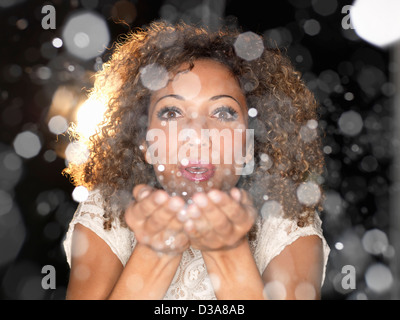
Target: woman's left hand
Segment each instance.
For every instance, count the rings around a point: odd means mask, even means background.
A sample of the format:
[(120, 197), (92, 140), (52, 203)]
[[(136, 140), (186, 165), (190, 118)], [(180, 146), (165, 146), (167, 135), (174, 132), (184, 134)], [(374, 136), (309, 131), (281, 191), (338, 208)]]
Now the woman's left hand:
[(236, 247), (244, 240), (247, 233), (254, 224), (257, 214), (249, 195), (243, 190), (236, 188), (232, 188), (228, 194), (222, 191), (213, 189), (207, 193), (197, 193), (192, 197), (193, 203), (187, 207), (187, 220), (184, 225), (184, 229), (188, 235), (190, 240), (190, 244), (193, 248), (205, 251), (226, 249)]

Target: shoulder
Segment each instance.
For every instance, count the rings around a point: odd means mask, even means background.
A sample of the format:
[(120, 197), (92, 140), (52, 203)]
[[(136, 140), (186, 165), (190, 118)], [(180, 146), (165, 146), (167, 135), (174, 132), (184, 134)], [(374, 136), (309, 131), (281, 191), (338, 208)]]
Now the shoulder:
[(118, 219), (114, 219), (110, 230), (106, 230), (104, 227), (104, 220), (103, 216), (104, 212), (104, 202), (100, 192), (98, 189), (90, 191), (87, 200), (80, 203), (71, 221), (63, 243), (68, 263), (71, 265), (71, 257), (73, 249), (72, 244), (72, 238), (78, 226), (77, 230), (82, 229), (79, 225), (84, 227), (89, 230), (111, 249), (111, 250), (119, 259), (123, 265), (125, 265), (132, 251), (135, 244), (135, 239), (133, 233), (129, 228), (122, 226)]
[(286, 252), (293, 254), (300, 254), (306, 250), (309, 252), (314, 252), (316, 259), (322, 259), (322, 284), (325, 276), (325, 271), (330, 249), (323, 235), (322, 222), (316, 211), (313, 221), (308, 225), (303, 227), (299, 227), (295, 220), (285, 218), (281, 215), (273, 215), (265, 217), (260, 217), (257, 222), (258, 229), (254, 255), (257, 265), (261, 274), (262, 274), (269, 264), (287, 248)]

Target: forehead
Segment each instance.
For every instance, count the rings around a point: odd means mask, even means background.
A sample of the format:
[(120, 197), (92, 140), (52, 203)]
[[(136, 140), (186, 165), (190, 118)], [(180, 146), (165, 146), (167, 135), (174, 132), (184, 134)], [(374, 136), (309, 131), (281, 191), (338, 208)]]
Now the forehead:
[(203, 98), (201, 97), (212, 96), (218, 94), (229, 94), (237, 96), (244, 96), (241, 89), (238, 81), (229, 69), (228, 67), (216, 61), (208, 59), (203, 59), (201, 60), (196, 60), (192, 69), (190, 69), (188, 64), (184, 64), (179, 67), (173, 77), (164, 88), (156, 91), (152, 94), (152, 100), (160, 97), (166, 94), (178, 94), (188, 99)]

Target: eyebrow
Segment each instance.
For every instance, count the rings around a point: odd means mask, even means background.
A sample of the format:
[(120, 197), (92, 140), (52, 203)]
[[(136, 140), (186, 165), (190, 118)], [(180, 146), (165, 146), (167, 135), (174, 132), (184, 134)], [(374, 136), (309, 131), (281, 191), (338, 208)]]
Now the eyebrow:
[[(208, 100), (213, 101), (223, 98), (229, 98), (233, 100), (240, 106), (241, 106), (240, 102), (235, 98), (232, 96), (224, 94), (220, 95), (213, 96)], [(158, 102), (162, 100), (163, 99), (171, 97), (179, 100), (184, 101), (186, 100), (183, 96), (174, 94), (169, 94), (159, 98), (155, 103), (154, 106), (158, 104)]]

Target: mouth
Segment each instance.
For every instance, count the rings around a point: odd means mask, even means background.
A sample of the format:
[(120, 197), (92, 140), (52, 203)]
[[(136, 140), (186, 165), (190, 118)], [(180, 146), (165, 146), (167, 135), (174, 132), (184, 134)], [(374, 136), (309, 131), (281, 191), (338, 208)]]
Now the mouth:
[(190, 161), (187, 165), (183, 166), (180, 167), (180, 173), (181, 171), (183, 177), (191, 181), (206, 181), (208, 180), (214, 175), (215, 171), (215, 166), (211, 164), (203, 164), (197, 161)]

